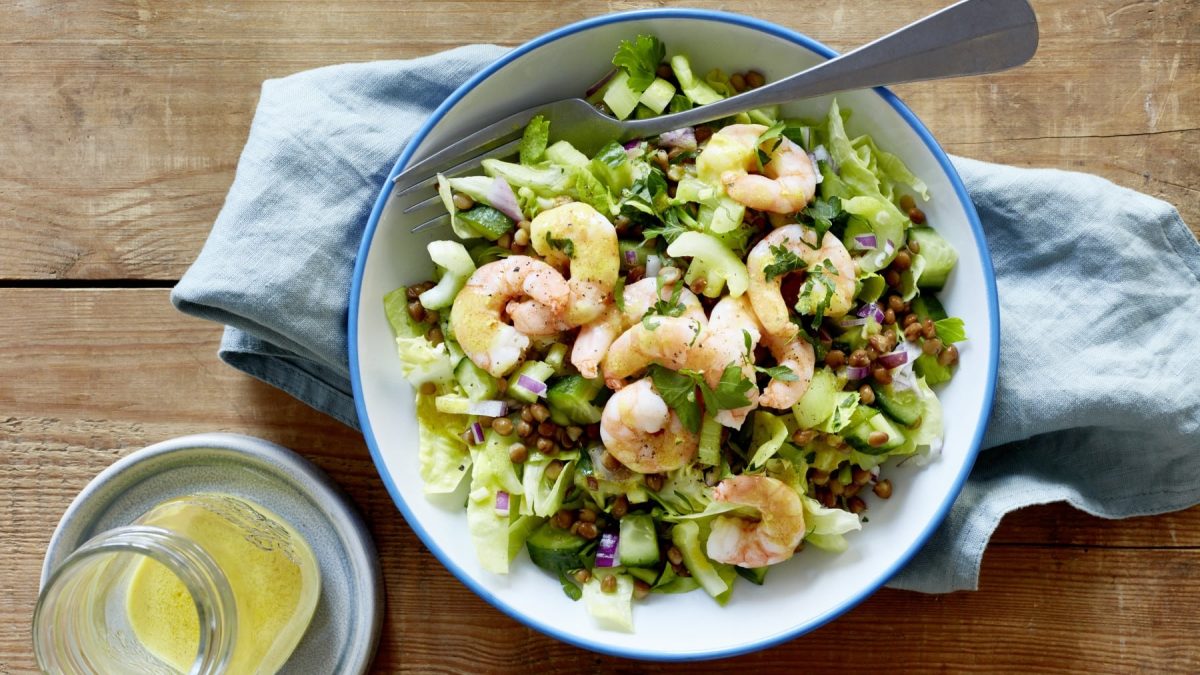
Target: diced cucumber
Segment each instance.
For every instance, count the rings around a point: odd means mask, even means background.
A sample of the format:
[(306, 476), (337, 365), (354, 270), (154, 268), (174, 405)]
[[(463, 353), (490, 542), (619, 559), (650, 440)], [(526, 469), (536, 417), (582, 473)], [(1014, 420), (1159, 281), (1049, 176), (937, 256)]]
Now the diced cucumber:
[(952, 368), (939, 363), (936, 356), (925, 354), (918, 357), (914, 363), (914, 371), (917, 375), (925, 378), (927, 385), (932, 386), (943, 383), (950, 380), (952, 376)]
[(726, 234), (735, 230), (743, 222), (745, 211), (745, 206), (725, 195), (718, 195), (715, 199), (706, 204), (702, 204), (698, 212), (698, 220), (704, 229), (714, 235)]
[(620, 520), (620, 534), (618, 546), (618, 558), (621, 565), (631, 567), (647, 567), (657, 565), (660, 559), (658, 542), (653, 517), (648, 514), (628, 514)]
[(618, 119), (624, 120), (634, 111), (640, 99), (642, 92), (631, 87), (629, 74), (623, 70), (619, 70), (606, 87), (603, 101)]
[(635, 109), (633, 115), (634, 119), (649, 119), (657, 116), (657, 114), (650, 108), (643, 104), (639, 103)]
[(467, 394), (470, 401), (482, 401), (496, 398), (498, 391), (498, 383), (496, 378), (477, 366), (470, 358), (462, 358), (455, 370), (455, 376), (457, 380)]
[(914, 227), (908, 231), (908, 240), (918, 242), (920, 249), (920, 255), (926, 260), (926, 266), (917, 283), (920, 288), (938, 289), (942, 288), (957, 261), (957, 252), (950, 243), (933, 229), (926, 227)]
[(553, 416), (560, 416), (564, 423), (584, 425), (599, 423), (603, 410), (591, 403), (603, 387), (602, 379), (589, 380), (579, 375), (570, 375), (555, 382), (546, 392), (546, 403), (550, 408)]
[(696, 105), (706, 105), (723, 99), (724, 97), (720, 94), (707, 83), (694, 75), (687, 57), (683, 55), (676, 55), (670, 59), (670, 64), (678, 82), (685, 95)]
[(435, 406), (437, 411), (441, 413), (467, 415), (471, 400), (469, 398), (452, 394), (446, 394), (435, 397)]
[(659, 570), (647, 567), (627, 567), (625, 571), (631, 576), (649, 585), (655, 584), (659, 577)]
[[(884, 454), (903, 445), (906, 439), (903, 433), (890, 422), (887, 416), (876, 414), (865, 422), (857, 425), (844, 432), (843, 436), (850, 445), (863, 454), (872, 455)], [(872, 446), (869, 441), (869, 436), (875, 432), (882, 432), (887, 434), (887, 440), (879, 446)]]
[(685, 111), (693, 108), (694, 107), (690, 99), (686, 96), (682, 94), (677, 94), (672, 97), (668, 110), (669, 113), (673, 113)]
[(422, 293), (419, 297), (420, 302), (427, 310), (438, 310), (450, 307), (458, 293), (466, 284), (468, 277), (449, 272), (445, 272), (436, 286)]
[(649, 108), (656, 114), (661, 114), (670, 102), (676, 91), (675, 87), (669, 82), (661, 78), (656, 78), (651, 84), (642, 94), (639, 102)]
[(514, 229), (515, 224), (511, 218), (493, 207), (482, 204), (478, 204), (467, 211), (459, 211), (457, 218), (475, 230), (484, 238), (494, 241)]
[(911, 427), (920, 419), (923, 408), (922, 402), (915, 389), (901, 390), (895, 390), (892, 385), (882, 385), (876, 384), (873, 388), (876, 399), (883, 412), (894, 420), (907, 427)]
[(731, 296), (738, 297), (746, 291), (749, 285), (749, 275), (745, 265), (738, 256), (713, 236), (699, 232), (688, 231), (681, 234), (668, 247), (667, 254), (672, 257), (689, 257), (693, 258), (685, 276), (685, 282), (690, 285), (696, 278), (703, 277), (706, 283), (703, 294), (709, 297), (719, 297), (727, 284)]
[(561, 374), (564, 368), (568, 351), (567, 345), (556, 341), (549, 349), (544, 359), (545, 363), (551, 366), (556, 374)]
[(647, 257), (650, 253), (653, 253), (653, 249), (641, 242), (621, 239), (619, 242), (620, 262), (621, 270), (626, 271), (635, 267), (645, 268)]
[(931, 295), (922, 295), (913, 299), (910, 306), (912, 311), (923, 321), (928, 318), (936, 322), (943, 319), (948, 318), (948, 314), (938, 299)]
[(695, 580), (714, 598), (728, 590), (729, 586), (720, 576), (715, 568), (702, 549), (699, 534), (699, 525), (693, 521), (683, 521), (675, 525), (672, 530), (672, 543), (682, 552), (684, 564)]
[(791, 409), (800, 429), (807, 429), (815, 427), (832, 415), (838, 403), (837, 395), (840, 390), (838, 379), (828, 367), (823, 367), (814, 372), (807, 390), (801, 398)]
[(565, 529), (559, 528), (549, 522), (545, 522), (532, 532), (526, 540), (526, 544), (531, 560), (540, 567), (555, 574), (565, 573), (571, 570), (583, 568), (586, 564), (582, 552), (587, 545), (588, 540)]
[(413, 337), (425, 335), (429, 328), (429, 324), (424, 322), (419, 323), (414, 321), (408, 311), (407, 287), (402, 286), (384, 296), (384, 307), (385, 315), (396, 337)]
[(565, 140), (562, 140), (550, 145), (545, 152), (546, 158), (552, 163), (567, 166), (578, 166), (583, 167), (588, 165), (589, 158)]
[(427, 246), (427, 250), (432, 261), (449, 272), (463, 276), (469, 276), (476, 271), (476, 267), (467, 250), (460, 242), (444, 240), (430, 242)]
[[(605, 570), (596, 570), (593, 575), (582, 587), (582, 596), (588, 612), (602, 628), (627, 632), (633, 632), (632, 612), (633, 580), (629, 575)], [(605, 576), (614, 576), (617, 585), (610, 591), (604, 591), (602, 583)]]
[(857, 299), (870, 303), (878, 300), (886, 289), (886, 283), (883, 277), (877, 274), (872, 274), (858, 281), (860, 286), (856, 295)]
[(699, 447), (697, 457), (699, 463), (708, 466), (715, 466), (721, 463), (721, 448), (720, 444), (723, 426), (714, 418), (705, 416), (702, 421), (699, 437)]
[(750, 568), (738, 567), (734, 568), (738, 575), (757, 585), (763, 585), (769, 567)]
[(545, 383), (554, 373), (554, 367), (541, 361), (527, 361), (511, 374), (507, 389), (508, 395), (519, 401), (527, 403), (534, 403), (543, 394), (536, 393), (519, 384), (519, 380), (523, 376)]

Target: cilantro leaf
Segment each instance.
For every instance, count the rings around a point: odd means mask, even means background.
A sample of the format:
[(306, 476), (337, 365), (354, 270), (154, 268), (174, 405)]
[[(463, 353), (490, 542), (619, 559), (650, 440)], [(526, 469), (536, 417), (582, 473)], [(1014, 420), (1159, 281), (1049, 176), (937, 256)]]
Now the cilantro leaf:
[(574, 258), (574, 242), (569, 238), (557, 238), (550, 236), (547, 233), (546, 241), (549, 246), (563, 252), (569, 258)]
[(624, 69), (629, 75), (629, 83), (632, 89), (639, 92), (648, 87), (655, 79), (657, 67), (662, 61), (665, 55), (665, 46), (657, 37), (650, 35), (638, 35), (634, 41), (622, 40), (612, 60), (613, 65)]
[(753, 339), (748, 330), (744, 329), (743, 328), (744, 344), (746, 351), (746, 358), (751, 361), (753, 357)]
[(774, 256), (774, 262), (767, 265), (764, 269), (764, 273), (768, 281), (791, 272), (805, 269), (808, 265), (794, 253), (782, 245), (772, 245), (768, 248)]
[(680, 299), (685, 284), (678, 282), (674, 285), (671, 296), (666, 300), (661, 299), (661, 292), (664, 285), (663, 280), (664, 276), (660, 274), (656, 283), (657, 289), (658, 300), (648, 309), (647, 314), (654, 314), (664, 316), (676, 317), (681, 316), (685, 309)]
[(625, 277), (618, 277), (613, 290), (614, 300), (618, 311), (625, 313), (625, 306), (624, 291), (626, 283)]
[(655, 388), (669, 408), (678, 415), (683, 426), (691, 433), (698, 433), (701, 425), (701, 413), (696, 394), (696, 380), (689, 374), (673, 371), (656, 365), (651, 367), (650, 374)]
[(842, 209), (840, 197), (833, 196), (826, 200), (818, 198), (810, 205), (804, 209), (802, 213), (812, 220), (812, 226), (817, 235), (817, 245), (818, 247), (825, 233), (835, 226), (844, 225), (850, 215)]
[(933, 322), (938, 336), (944, 343), (948, 344), (967, 340), (964, 323), (962, 319), (957, 317), (950, 317)]
[(786, 382), (798, 381), (799, 377), (790, 367), (779, 365), (772, 367), (755, 367), (756, 371), (767, 375), (774, 379)]
[[(781, 137), (786, 126), (784, 122), (780, 121), (775, 123), (761, 134), (756, 141), (755, 146), (756, 147), (760, 170), (770, 162), (770, 154), (774, 152), (782, 141)], [(772, 140), (774, 141), (769, 151), (763, 151), (762, 146)]]
[(539, 114), (529, 122), (524, 131), (519, 146), (519, 163), (527, 166), (537, 163), (543, 156), (548, 144), (550, 122)]

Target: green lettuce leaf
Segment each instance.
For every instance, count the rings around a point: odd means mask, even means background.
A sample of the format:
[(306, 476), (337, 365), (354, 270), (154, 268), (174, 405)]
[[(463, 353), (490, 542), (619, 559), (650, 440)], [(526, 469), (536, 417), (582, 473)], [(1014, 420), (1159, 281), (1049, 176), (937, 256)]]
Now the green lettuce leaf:
[(455, 431), (465, 429), (468, 421), (465, 416), (445, 414), (437, 411), (435, 404), (436, 395), (426, 395), (418, 394), (416, 398), (416, 410), (418, 425), (418, 465), (425, 492), (429, 494), (443, 494), (455, 491), (472, 466), (472, 459), (467, 445)]

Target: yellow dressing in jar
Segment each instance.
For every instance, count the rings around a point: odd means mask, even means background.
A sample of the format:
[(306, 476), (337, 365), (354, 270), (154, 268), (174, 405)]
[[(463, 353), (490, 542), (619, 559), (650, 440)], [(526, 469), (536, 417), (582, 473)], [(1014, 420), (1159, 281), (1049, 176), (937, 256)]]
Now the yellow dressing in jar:
[[(237, 626), (228, 673), (273, 673), (280, 669), (302, 637), (312, 617), (319, 596), (320, 580), (316, 561), (306, 541), (282, 519), (260, 505), (229, 495), (209, 493), (179, 498), (162, 503), (140, 518), (137, 523), (170, 530), (195, 542), (209, 554), (226, 577), (234, 596)], [(148, 557), (133, 573), (129, 585), (126, 608), (131, 629), (147, 651), (180, 671), (187, 672), (195, 658), (199, 644), (198, 618), (194, 602), (181, 580), (164, 565)]]

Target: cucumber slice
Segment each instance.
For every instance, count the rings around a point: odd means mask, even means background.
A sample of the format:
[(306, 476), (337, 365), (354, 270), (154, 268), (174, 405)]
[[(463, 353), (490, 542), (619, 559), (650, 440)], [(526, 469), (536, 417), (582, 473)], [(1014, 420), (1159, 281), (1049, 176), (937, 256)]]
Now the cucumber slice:
[[(567, 141), (561, 140), (549, 146), (545, 152), (546, 158), (552, 163), (567, 166), (575, 166), (586, 167), (589, 162), (588, 158)], [(453, 186), (453, 179), (451, 183)]]
[(738, 567), (734, 568), (738, 575), (757, 585), (763, 585), (769, 567), (749, 568)]
[(949, 317), (941, 303), (937, 298), (929, 295), (922, 295), (913, 299), (910, 306), (912, 311), (923, 321), (927, 318), (931, 319), (935, 322)]
[(685, 521), (676, 524), (672, 530), (672, 543), (682, 552), (684, 564), (694, 579), (702, 586), (709, 595), (715, 597), (719, 596), (729, 589), (729, 585), (721, 578), (713, 564), (707, 557), (701, 546), (699, 534), (699, 525), (693, 521)]
[(402, 286), (384, 296), (384, 307), (385, 315), (396, 337), (413, 337), (422, 336), (429, 330), (429, 323), (419, 323), (414, 321), (408, 311), (407, 287)]
[(478, 401), (495, 399), (498, 393), (498, 380), (477, 366), (468, 358), (462, 358), (455, 370), (455, 376), (457, 380), (467, 394), (470, 401)]
[(648, 514), (629, 514), (620, 520), (620, 536), (618, 546), (618, 558), (621, 565), (633, 567), (647, 567), (657, 565), (660, 559), (658, 542), (653, 517)]
[(628, 567), (625, 571), (631, 576), (650, 585), (654, 585), (657, 581), (659, 577), (659, 572), (657, 569), (645, 567)]
[(556, 374), (561, 374), (565, 365), (568, 349), (565, 344), (556, 342), (549, 349), (544, 360), (549, 365), (553, 368)]
[(619, 70), (606, 87), (603, 101), (618, 119), (624, 120), (632, 113), (638, 104), (642, 92), (631, 87), (628, 73), (623, 70)]
[(675, 87), (669, 82), (661, 78), (656, 78), (651, 84), (642, 94), (639, 100), (640, 103), (650, 109), (655, 115), (661, 114), (670, 102), (676, 91)]
[(640, 242), (628, 240), (619, 240), (620, 268), (623, 272), (636, 267), (645, 268), (647, 256), (654, 251), (649, 247)]
[(553, 367), (541, 361), (527, 361), (511, 374), (507, 390), (508, 395), (519, 401), (527, 403), (535, 403), (541, 394), (529, 390), (519, 384), (519, 380), (522, 375), (544, 383), (555, 372)]
[(466, 397), (450, 394), (446, 394), (435, 397), (435, 406), (437, 411), (446, 414), (458, 414), (463, 415), (467, 414), (471, 401)]
[(920, 288), (938, 289), (942, 288), (957, 261), (957, 253), (951, 244), (933, 229), (926, 227), (914, 227), (908, 231), (908, 240), (915, 241), (920, 245), (920, 255), (925, 258), (926, 266), (917, 283)]
[(722, 426), (715, 418), (705, 416), (702, 421), (701, 430), (699, 436), (699, 446), (696, 460), (701, 464), (708, 466), (715, 466), (720, 464), (721, 460), (721, 446), (720, 446)]
[(601, 379), (589, 380), (579, 375), (571, 375), (557, 381), (546, 391), (546, 401), (551, 410), (553, 416), (558, 416), (568, 423), (581, 425), (594, 424), (600, 421), (602, 410), (590, 402), (599, 394), (603, 384)]
[(746, 267), (739, 257), (717, 239), (710, 235), (698, 232), (691, 231), (680, 234), (667, 248), (667, 254), (672, 257), (691, 257), (692, 261), (685, 276), (685, 282), (690, 285), (694, 279), (704, 276), (706, 284), (703, 294), (708, 297), (719, 297), (727, 283), (730, 296), (738, 297), (745, 293), (749, 285), (749, 275)]
[(899, 391), (895, 390), (892, 385), (880, 385), (876, 384), (873, 388), (876, 399), (883, 412), (894, 420), (907, 427), (911, 427), (920, 419), (923, 408), (922, 402), (916, 391), (912, 389)]
[[(906, 439), (903, 433), (893, 425), (885, 415), (876, 414), (865, 422), (851, 428), (842, 435), (846, 441), (859, 452), (869, 455), (882, 455), (905, 444)], [(888, 434), (888, 439), (882, 445), (872, 446), (869, 442), (870, 433), (881, 432)], [(866, 407), (860, 405), (860, 409)]]
[(582, 552), (588, 543), (586, 539), (567, 530), (559, 528), (549, 522), (545, 522), (530, 534), (525, 543), (532, 561), (538, 566), (557, 575), (568, 571), (585, 567), (585, 562)]
[(482, 204), (478, 204), (467, 211), (462, 211), (457, 214), (458, 219), (476, 231), (484, 238), (495, 241), (508, 232), (512, 231), (515, 225), (512, 219), (495, 208)]
[(840, 388), (837, 378), (827, 366), (813, 373), (808, 389), (802, 397), (792, 408), (793, 414), (800, 428), (806, 429), (815, 427), (832, 415), (838, 403), (838, 395)]
[(458, 293), (466, 284), (468, 277), (447, 271), (441, 278), (437, 285), (421, 294), (418, 299), (427, 310), (439, 310), (449, 307)]
[(720, 94), (707, 83), (694, 75), (687, 57), (683, 55), (675, 55), (670, 60), (670, 65), (683, 92), (695, 105), (706, 105), (723, 99), (724, 97)]

